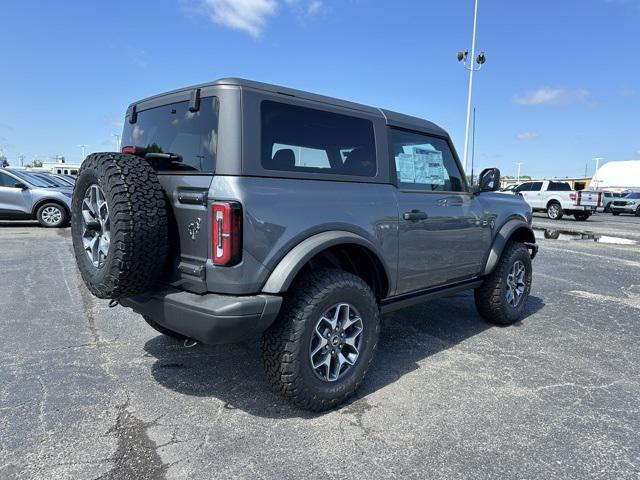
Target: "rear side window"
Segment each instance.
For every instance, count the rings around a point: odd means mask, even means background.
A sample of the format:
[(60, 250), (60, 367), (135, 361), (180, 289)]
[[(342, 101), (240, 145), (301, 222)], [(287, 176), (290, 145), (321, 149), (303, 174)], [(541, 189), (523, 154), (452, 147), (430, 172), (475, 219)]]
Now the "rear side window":
[(122, 145), (146, 148), (149, 153), (170, 153), (181, 156), (181, 161), (154, 162), (159, 170), (177, 170), (187, 172), (213, 172), (215, 168), (215, 159), (217, 147), (218, 103), (215, 97), (201, 99), (199, 111), (193, 112), (189, 111), (189, 101), (184, 101), (165, 105), (138, 112), (136, 124), (125, 123), (122, 139)]
[(548, 189), (548, 191), (572, 191), (571, 187), (568, 183), (564, 182), (550, 182)]
[(365, 119), (314, 109), (264, 100), (261, 105), (261, 163), (263, 168), (269, 170), (297, 172), (311, 174), (315, 173), (370, 177), (374, 177), (377, 172), (373, 123)]

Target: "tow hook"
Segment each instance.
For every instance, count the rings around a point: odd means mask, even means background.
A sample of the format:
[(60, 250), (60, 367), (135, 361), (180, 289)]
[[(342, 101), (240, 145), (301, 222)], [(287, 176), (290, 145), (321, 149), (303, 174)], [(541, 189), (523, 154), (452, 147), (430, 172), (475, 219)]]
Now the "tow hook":
[(526, 242), (524, 244), (530, 251), (530, 256), (532, 260), (535, 258), (538, 252), (539, 247), (536, 243)]

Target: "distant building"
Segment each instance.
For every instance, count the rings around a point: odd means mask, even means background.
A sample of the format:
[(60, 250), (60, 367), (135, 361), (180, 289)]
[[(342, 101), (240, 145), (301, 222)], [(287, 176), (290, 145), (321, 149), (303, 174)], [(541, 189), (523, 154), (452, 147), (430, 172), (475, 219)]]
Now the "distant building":
[(81, 164), (77, 163), (67, 163), (64, 158), (65, 157), (60, 156), (56, 162), (42, 162), (42, 167), (34, 167), (30, 170), (46, 172), (57, 174), (70, 175), (77, 176)]
[(640, 190), (640, 160), (630, 160), (628, 161), (610, 161), (601, 166), (595, 174), (591, 183), (592, 187), (598, 190)]

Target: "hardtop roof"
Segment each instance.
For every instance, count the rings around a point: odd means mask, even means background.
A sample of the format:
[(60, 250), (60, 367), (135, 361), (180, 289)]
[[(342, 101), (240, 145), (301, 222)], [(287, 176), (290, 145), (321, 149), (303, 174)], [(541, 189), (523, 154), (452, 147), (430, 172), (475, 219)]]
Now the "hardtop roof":
[(131, 104), (130, 106), (150, 101), (161, 97), (202, 88), (228, 85), (270, 92), (342, 107), (371, 114), (383, 116), (387, 124), (401, 128), (418, 130), (449, 138), (448, 132), (432, 122), (416, 117), (380, 108), (357, 103), (282, 86), (233, 77), (219, 79), (214, 81), (190, 86), (166, 92), (145, 98)]

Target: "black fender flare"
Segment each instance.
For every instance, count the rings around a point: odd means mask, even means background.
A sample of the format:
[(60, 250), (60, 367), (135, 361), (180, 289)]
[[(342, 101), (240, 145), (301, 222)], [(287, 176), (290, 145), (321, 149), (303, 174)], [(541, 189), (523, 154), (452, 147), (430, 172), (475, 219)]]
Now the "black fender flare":
[(343, 244), (354, 244), (362, 246), (370, 250), (378, 259), (383, 267), (388, 280), (392, 281), (388, 268), (378, 250), (373, 243), (361, 236), (348, 231), (334, 230), (319, 233), (305, 239), (288, 252), (280, 261), (272, 271), (262, 289), (263, 293), (277, 294), (287, 291), (293, 280), (305, 264), (318, 253), (332, 246)]
[(524, 232), (525, 241), (523, 243), (530, 249), (532, 260), (537, 253), (538, 247), (535, 242), (535, 236), (532, 228), (525, 220), (519, 219), (510, 219), (499, 229), (495, 237), (487, 258), (483, 272), (483, 275), (488, 275), (493, 271), (496, 266), (507, 243), (514, 233), (519, 230)]

